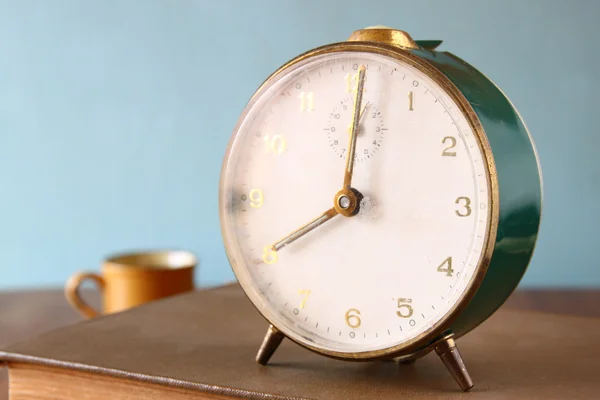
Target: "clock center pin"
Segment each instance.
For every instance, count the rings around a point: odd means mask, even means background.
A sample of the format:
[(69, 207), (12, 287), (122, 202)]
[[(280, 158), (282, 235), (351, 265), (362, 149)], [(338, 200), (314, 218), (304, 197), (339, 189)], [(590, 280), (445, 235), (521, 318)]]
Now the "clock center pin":
[(347, 189), (342, 189), (335, 194), (334, 201), (334, 207), (338, 214), (342, 215), (346, 217), (351, 217), (358, 214), (361, 200), (362, 200), (363, 196), (359, 191), (353, 188), (349, 188)]

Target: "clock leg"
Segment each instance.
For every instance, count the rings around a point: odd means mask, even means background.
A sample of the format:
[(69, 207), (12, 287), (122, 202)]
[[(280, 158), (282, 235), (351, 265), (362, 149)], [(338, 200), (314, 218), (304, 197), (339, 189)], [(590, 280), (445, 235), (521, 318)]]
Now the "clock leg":
[(259, 350), (257, 354), (256, 359), (257, 363), (262, 365), (266, 365), (271, 357), (282, 341), (285, 336), (278, 329), (271, 325), (270, 325)]
[(462, 390), (467, 391), (473, 387), (473, 382), (467, 370), (460, 353), (453, 338), (453, 334), (449, 334), (435, 345), (435, 350)]

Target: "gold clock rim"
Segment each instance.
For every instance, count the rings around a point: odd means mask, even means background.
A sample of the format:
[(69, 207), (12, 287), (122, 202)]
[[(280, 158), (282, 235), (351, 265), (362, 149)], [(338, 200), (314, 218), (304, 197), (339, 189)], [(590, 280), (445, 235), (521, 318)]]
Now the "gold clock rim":
[[(266, 86), (277, 80), (285, 70), (300, 62), (316, 56), (344, 52), (358, 52), (377, 53), (407, 64), (424, 73), (442, 88), (447, 95), (456, 103), (476, 136), (479, 148), (486, 160), (485, 166), (489, 190), (488, 195), (488, 217), (490, 222), (484, 240), (484, 249), (472, 278), (464, 292), (449, 311), (429, 329), (403, 343), (382, 349), (357, 352), (344, 352), (328, 350), (305, 343), (294, 337), (297, 333), (292, 332), (273, 323), (275, 319), (268, 310), (261, 310), (251, 296), (248, 289), (252, 289), (253, 285), (244, 279), (240, 279), (242, 274), (238, 273), (239, 266), (232, 261), (229, 245), (231, 241), (224, 225), (223, 188), (225, 172), (235, 138), (235, 134), (231, 137), (222, 164), (219, 188), (219, 210), (221, 225), (221, 230), (226, 252), (234, 273), (244, 292), (258, 312), (273, 326), (279, 330), (288, 338), (303, 347), (316, 353), (341, 360), (362, 361), (393, 358), (408, 355), (420, 349), (430, 346), (450, 327), (453, 322), (467, 306), (479, 288), (486, 274), (494, 250), (499, 220), (499, 195), (497, 173), (491, 147), (479, 118), (460, 90), (440, 71), (426, 60), (406, 50), (393, 46), (372, 42), (362, 42), (355, 41), (334, 43), (312, 49), (292, 59), (279, 68), (264, 81), (249, 100), (250, 105)], [(236, 133), (239, 127), (239, 121), (233, 132)]]

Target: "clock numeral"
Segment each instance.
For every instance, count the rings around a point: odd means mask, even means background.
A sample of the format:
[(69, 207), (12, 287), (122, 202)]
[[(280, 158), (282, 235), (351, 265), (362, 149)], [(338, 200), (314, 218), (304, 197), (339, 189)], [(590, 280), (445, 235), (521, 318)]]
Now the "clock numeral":
[[(437, 271), (440, 272), (445, 272), (447, 277), (452, 277), (452, 275), (454, 271), (452, 268), (452, 257), (448, 257), (437, 267)], [(443, 267), (447, 264), (447, 268)]]
[(311, 292), (310, 290), (298, 290), (298, 294), (299, 294), (304, 296), (300, 303), (300, 304), (299, 308), (302, 309), (305, 307), (307, 301), (309, 296), (310, 296)]
[(413, 111), (413, 96), (414, 96), (412, 91), (410, 91), (408, 95), (409, 103), (408, 101), (409, 106), (408, 109), (409, 111)]
[(458, 197), (455, 202), (456, 204), (461, 205), (462, 200), (465, 203), (461, 206), (463, 206), (465, 210), (463, 214), (460, 210), (455, 210), (456, 215), (460, 216), (461, 217), (466, 217), (470, 215), (471, 215), (472, 211), (471, 206), (470, 208), (471, 200), (467, 197)]
[(346, 312), (345, 317), (346, 322), (349, 327), (354, 328), (358, 328), (361, 324), (361, 320), (359, 316), (361, 314), (360, 311), (354, 308), (351, 308)]
[[(354, 92), (356, 91), (358, 84), (358, 78), (359, 74), (358, 72), (354, 74), (347, 73), (344, 78), (346, 83), (346, 91), (347, 93)], [(363, 87), (363, 92), (367, 92), (367, 87)], [(367, 79), (366, 75), (365, 78), (365, 84), (367, 80)], [(346, 110), (346, 108), (343, 109)], [(359, 67), (355, 68), (356, 69)]]
[(260, 208), (263, 204), (264, 199), (262, 190), (260, 189), (252, 189), (249, 193), (250, 202), (250, 206), (253, 208)]
[(455, 147), (457, 143), (456, 138), (449, 136), (447, 136), (443, 138), (442, 143), (442, 144), (446, 144), (446, 141), (450, 141), (450, 146), (444, 149), (442, 153), (442, 156), (456, 157), (456, 152), (454, 151), (448, 151), (451, 149)]
[(358, 80), (358, 73), (353, 74), (347, 73), (344, 78), (346, 82), (346, 92), (349, 93), (355, 90), (356, 86), (356, 84), (353, 85), (353, 82)]
[(262, 260), (267, 264), (273, 264), (277, 262), (278, 261), (278, 257), (277, 252), (272, 249), (270, 245), (268, 245), (263, 247)]
[(397, 305), (398, 309), (396, 312), (397, 316), (403, 318), (408, 318), (412, 316), (413, 314), (413, 309), (410, 303), (412, 303), (412, 299), (404, 298), (398, 298), (397, 301)]
[(263, 139), (265, 143), (267, 153), (272, 152), (278, 155), (282, 154), (286, 149), (287, 144), (285, 138), (281, 135), (274, 135), (271, 137), (270, 135), (266, 135)]
[(301, 92), (299, 96), (298, 97), (300, 100), (300, 112), (310, 111), (314, 111), (314, 92)]

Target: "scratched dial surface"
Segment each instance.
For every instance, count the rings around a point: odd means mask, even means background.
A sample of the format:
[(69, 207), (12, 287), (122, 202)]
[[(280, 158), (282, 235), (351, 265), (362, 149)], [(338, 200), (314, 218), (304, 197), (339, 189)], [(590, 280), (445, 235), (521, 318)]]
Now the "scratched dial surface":
[[(488, 171), (479, 140), (457, 105), (438, 83), (415, 67), (383, 55), (364, 52), (338, 52), (308, 58), (289, 67), (261, 88), (245, 109), (236, 128), (223, 168), (220, 195), (222, 226), (229, 258), (240, 281), (255, 306), (286, 335), (317, 349), (345, 353), (372, 352), (400, 345), (427, 331), (447, 315), (467, 289), (482, 258), (490, 223)], [(364, 196), (358, 214), (352, 217), (337, 216), (276, 252), (271, 245), (332, 207), (335, 193), (342, 188), (349, 137), (358, 68), (363, 64), (366, 68), (364, 88), (352, 186)]]

